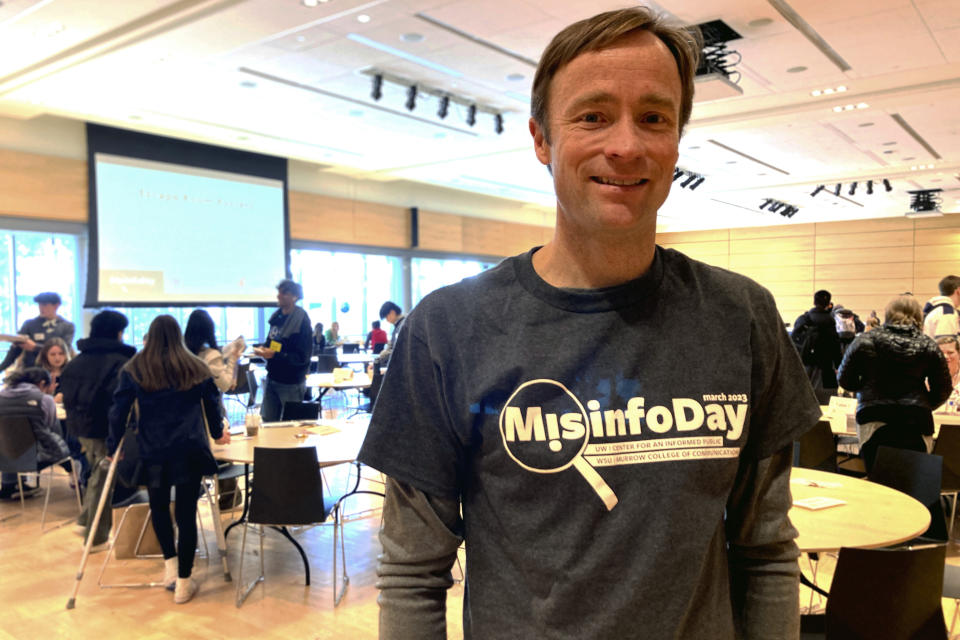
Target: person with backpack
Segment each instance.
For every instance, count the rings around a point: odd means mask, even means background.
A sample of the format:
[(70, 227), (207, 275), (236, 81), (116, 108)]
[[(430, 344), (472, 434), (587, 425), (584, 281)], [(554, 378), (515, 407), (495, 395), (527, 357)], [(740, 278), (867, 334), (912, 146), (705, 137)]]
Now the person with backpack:
[(923, 333), (934, 339), (944, 336), (957, 335), (960, 331), (960, 320), (957, 313), (957, 308), (960, 303), (960, 277), (953, 275), (947, 275), (938, 284), (940, 295), (930, 299), (923, 307)]
[(797, 318), (791, 336), (794, 343), (797, 348), (813, 388), (821, 404), (828, 404), (830, 396), (835, 395), (838, 388), (836, 371), (842, 359), (843, 354), (835, 320), (831, 314), (832, 306), (830, 291), (820, 290), (814, 294), (814, 307)]
[(841, 305), (835, 304), (831, 313), (834, 319), (837, 332), (841, 345), (842, 352), (845, 352), (856, 336), (864, 331), (865, 325), (852, 310)]

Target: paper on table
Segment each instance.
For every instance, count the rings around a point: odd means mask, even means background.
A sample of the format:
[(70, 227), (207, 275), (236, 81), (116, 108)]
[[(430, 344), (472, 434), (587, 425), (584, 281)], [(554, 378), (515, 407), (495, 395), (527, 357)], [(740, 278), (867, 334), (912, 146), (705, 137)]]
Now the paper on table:
[(846, 504), (846, 501), (835, 498), (820, 496), (816, 496), (800, 499), (795, 499), (792, 505), (812, 510), (817, 510)]
[(791, 484), (795, 484), (814, 487), (825, 488), (838, 488), (842, 486), (842, 483), (830, 481), (815, 481), (800, 477), (790, 479)]

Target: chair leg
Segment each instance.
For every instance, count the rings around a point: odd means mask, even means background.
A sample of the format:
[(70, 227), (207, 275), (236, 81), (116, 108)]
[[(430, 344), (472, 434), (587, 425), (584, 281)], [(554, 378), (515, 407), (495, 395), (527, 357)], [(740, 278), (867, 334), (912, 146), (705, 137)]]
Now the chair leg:
[[(349, 583), (349, 577), (346, 570), (345, 553), (345, 544), (343, 532), (343, 523), (340, 511), (339, 503), (334, 509), (334, 521), (333, 526), (334, 530), (333, 551), (333, 588), (334, 607), (338, 606), (344, 595)], [(340, 548), (341, 556), (342, 573), (341, 582), (341, 589), (337, 591), (337, 549), (338, 539)]]
[[(41, 515), (41, 532), (44, 532), (45, 518), (48, 506), (50, 494), (53, 482), (53, 464), (48, 467), (49, 471), (48, 476), (48, 483), (45, 495), (44, 503)], [(37, 477), (38, 487), (43, 472), (39, 472)]]
[(958, 493), (954, 492), (952, 495), (952, 502), (951, 507), (950, 518), (948, 528), (948, 542), (954, 539), (952, 534), (954, 521), (955, 519), (957, 507)]
[(240, 608), (245, 600), (249, 595), (258, 583), (264, 581), (263, 540), (263, 529), (261, 526), (259, 531), (260, 541), (260, 575), (255, 579), (244, 589), (244, 585), (242, 576), (243, 572), (243, 565), (247, 532), (250, 525), (246, 521), (243, 525), (243, 531), (239, 561), (236, 600), (236, 607)]
[(214, 475), (212, 481), (213, 491), (206, 490), (209, 505), (219, 554), (223, 565), (224, 577), (225, 582), (230, 582), (232, 579), (229, 569), (227, 558), (226, 546), (221, 515), (219, 508), (219, 486), (218, 477)]

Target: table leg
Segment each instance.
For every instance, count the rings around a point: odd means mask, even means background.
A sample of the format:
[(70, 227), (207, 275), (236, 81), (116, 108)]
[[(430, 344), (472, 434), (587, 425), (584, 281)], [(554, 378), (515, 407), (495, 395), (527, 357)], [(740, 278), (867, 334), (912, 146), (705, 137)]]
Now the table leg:
[(224, 549), (225, 547), (225, 538), (234, 527), (246, 521), (248, 515), (249, 505), (249, 463), (244, 463), (244, 482), (243, 505), (242, 513), (239, 518), (228, 525), (223, 534), (224, 536)]

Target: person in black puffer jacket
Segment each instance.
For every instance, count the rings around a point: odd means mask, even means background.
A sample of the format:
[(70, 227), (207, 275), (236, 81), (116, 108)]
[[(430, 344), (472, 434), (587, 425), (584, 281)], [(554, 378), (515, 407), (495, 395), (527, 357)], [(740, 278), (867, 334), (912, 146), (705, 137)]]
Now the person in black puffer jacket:
[[(97, 314), (91, 321), (90, 336), (77, 342), (81, 354), (69, 362), (62, 372), (60, 379), (68, 432), (78, 438), (91, 468), (90, 477), (84, 495), (83, 509), (77, 521), (76, 532), (88, 537), (107, 472), (99, 463), (106, 458), (105, 440), (108, 434), (108, 415), (121, 367), (137, 352), (134, 347), (122, 343), (122, 335), (129, 322), (123, 314), (108, 309)], [(94, 537), (94, 549), (105, 547), (112, 525), (112, 508), (104, 510)]]
[(952, 389), (947, 363), (936, 342), (922, 333), (922, 314), (919, 304), (912, 296), (904, 295), (892, 300), (886, 307), (884, 324), (879, 328), (858, 336), (847, 351), (839, 370), (839, 382), (844, 389), (857, 391), (858, 402), (856, 419), (860, 428), (861, 452), (867, 470), (871, 470), (878, 446), (889, 446), (926, 452), (927, 446), (924, 436), (931, 437), (933, 433), (932, 410), (948, 398)]

